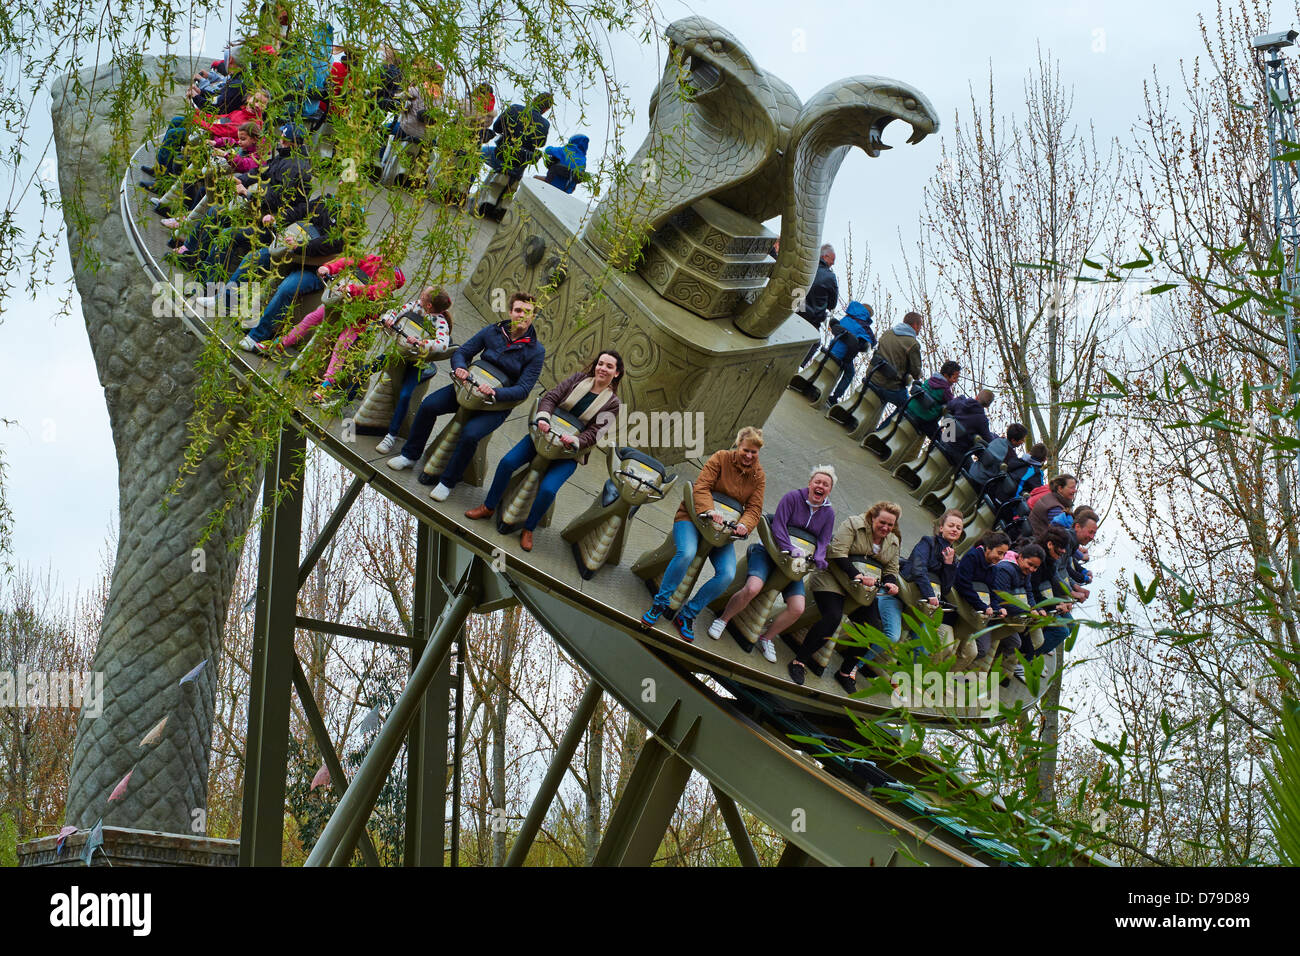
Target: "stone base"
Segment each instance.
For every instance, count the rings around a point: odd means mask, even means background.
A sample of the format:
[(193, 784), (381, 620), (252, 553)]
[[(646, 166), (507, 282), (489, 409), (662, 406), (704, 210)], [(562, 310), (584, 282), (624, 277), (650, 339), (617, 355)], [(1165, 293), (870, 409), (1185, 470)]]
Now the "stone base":
[[(580, 237), (586, 203), (536, 180), (525, 179), (507, 216), (464, 288), (464, 296), (486, 319), (499, 321), (513, 291), (542, 292), (558, 269), (566, 275), (556, 290), (541, 298), (538, 331), (547, 353), (541, 386), (548, 389), (589, 362), (601, 347), (619, 351), (627, 369), (620, 396), (634, 413), (702, 413), (703, 439), (695, 436), (696, 448), (684, 447), (681, 441), (631, 439), (637, 447), (667, 464), (682, 463), (690, 454), (708, 455), (731, 444), (740, 426), (764, 424), (816, 335), (809, 325), (795, 315), (767, 339), (754, 339), (737, 330), (730, 319), (706, 320), (664, 299), (639, 275), (612, 271)], [(523, 255), (524, 243), (535, 236), (546, 244), (537, 265), (529, 266)]]
[[(238, 865), (239, 841), (139, 829), (105, 826), (103, 830), (104, 843), (94, 851), (92, 866), (134, 867), (170, 866), (175, 867), (234, 867)], [(57, 835), (48, 836), (19, 845), (17, 849), (20, 867), (85, 866), (81, 858), (90, 831), (84, 830), (69, 835), (61, 853), (56, 856)]]

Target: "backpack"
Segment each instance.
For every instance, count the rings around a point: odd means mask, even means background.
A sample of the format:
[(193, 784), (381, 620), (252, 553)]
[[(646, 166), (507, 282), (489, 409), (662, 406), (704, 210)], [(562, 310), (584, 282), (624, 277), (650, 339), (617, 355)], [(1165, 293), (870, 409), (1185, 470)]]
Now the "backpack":
[(937, 422), (944, 410), (945, 406), (944, 395), (942, 391), (932, 387), (927, 383), (923, 383), (916, 388), (907, 407), (907, 412), (915, 419), (925, 422)]

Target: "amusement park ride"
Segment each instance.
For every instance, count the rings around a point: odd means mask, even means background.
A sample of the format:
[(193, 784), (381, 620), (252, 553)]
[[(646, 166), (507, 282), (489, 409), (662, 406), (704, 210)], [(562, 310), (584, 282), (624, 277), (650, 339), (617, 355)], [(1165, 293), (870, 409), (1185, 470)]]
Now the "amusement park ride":
[[(739, 424), (763, 426), (768, 508), (785, 490), (805, 486), (812, 464), (834, 461), (841, 476), (832, 493), (840, 521), (882, 499), (901, 502), (903, 536), (914, 542), (948, 506), (968, 513), (966, 544), (993, 524), (989, 505), (901, 415), (878, 431), (879, 398), (859, 380), (833, 408), (826, 397), (841, 370), (824, 352), (789, 385), (810, 336), (788, 305), (813, 275), (831, 180), (849, 147), (880, 156), (883, 130), (892, 119), (911, 125), (913, 143), (938, 128), (937, 118), (921, 92), (891, 80), (859, 76), (831, 85), (803, 105), (788, 86), (759, 68), (735, 37), (700, 17), (671, 24), (667, 38), (694, 77), (692, 98), (664, 95), (678, 73), (671, 67), (652, 98), (651, 131), (638, 158), (680, 148), (688, 171), (650, 194), (612, 192), (596, 208), (539, 182), (524, 180), (500, 221), (475, 220), (470, 279), (453, 292), (459, 341), (493, 320), (491, 289), (556, 290), (540, 307), (537, 327), (548, 354), (541, 385), (549, 388), (604, 347), (619, 349), (629, 364), (621, 399), (638, 413), (707, 414), (693, 455), (673, 441), (604, 447), (564, 486), (530, 553), (510, 533), (527, 513), (546, 463), (575, 453), (560, 437), (578, 426), (557, 420), (547, 435), (530, 426), (534, 396), (516, 405), (448, 501), (433, 502), (415, 470), (392, 472), (362, 432), (392, 415), (394, 382), (386, 371), (374, 375), (359, 402), (322, 410), (284, 383), (275, 360), (238, 351), (235, 323), (186, 308), (183, 323), (193, 334), (221, 340), (233, 374), (253, 389), (272, 390), (295, 408), (266, 472), (258, 583), (240, 863), (280, 865), (290, 696), (296, 689), (333, 775), (345, 779), (294, 654), (294, 629), (318, 630), (410, 648), (409, 680), (307, 861), (309, 865), (347, 865), (357, 851), (375, 861), (364, 827), (380, 788), (403, 744), (409, 766), (406, 861), (435, 866), (458, 857), (459, 637), (467, 614), (521, 604), (590, 678), (509, 856), (521, 865), (600, 697), (608, 693), (651, 733), (596, 855), (597, 865), (651, 862), (692, 770), (709, 779), (742, 862), (757, 863), (736, 805), (742, 804), (788, 841), (782, 863), (999, 865), (1023, 863), (1014, 849), (954, 818), (922, 781), (953, 772), (924, 757), (842, 757), (855, 720), (886, 720), (900, 705), (886, 678), (850, 697), (827, 674), (797, 686), (785, 676), (790, 654), (781, 644), (776, 665), (751, 650), (754, 638), (778, 608), (781, 587), (806, 569), (777, 547), (767, 521), (747, 540), (765, 544), (777, 570), (722, 640), (683, 641), (670, 627), (640, 627), (647, 591), (672, 556), (672, 517), (705, 455), (730, 444)], [(297, 592), (366, 484), (418, 520), (414, 638), (300, 617)], [(994, 680), (995, 705), (904, 702), (915, 719), (940, 727), (995, 723), (1034, 705), (1053, 677), (1050, 655), (1028, 682)], [(300, 561), (303, 492), (294, 472), (309, 441), (352, 472), (352, 484)], [(131, 171), (121, 185), (121, 214), (147, 281), (170, 282), (165, 239)], [(527, 432), (539, 455), (515, 476), (494, 522), (468, 521), (462, 512), (481, 502), (485, 467)], [(437, 475), (467, 415), (486, 400), (470, 381), (462, 390), (461, 411), (428, 443), (423, 471)], [(625, 271), (609, 235), (626, 215), (648, 224), (651, 237), (636, 271)], [(729, 526), (696, 521), (705, 541), (730, 543)], [(813, 602), (790, 632), (794, 641), (818, 616)], [(776, 236), (761, 223), (781, 216), (780, 255), (767, 255)], [(984, 623), (961, 613), (956, 636), (965, 638)], [(744, 561), (714, 614), (746, 577)], [(677, 603), (688, 597), (699, 566), (686, 575)], [(601, 299), (589, 301), (595, 277), (604, 276)], [(489, 381), (495, 370), (480, 363), (471, 375)], [(1103, 862), (1079, 850), (1079, 864)], [(792, 734), (821, 741), (794, 745)]]

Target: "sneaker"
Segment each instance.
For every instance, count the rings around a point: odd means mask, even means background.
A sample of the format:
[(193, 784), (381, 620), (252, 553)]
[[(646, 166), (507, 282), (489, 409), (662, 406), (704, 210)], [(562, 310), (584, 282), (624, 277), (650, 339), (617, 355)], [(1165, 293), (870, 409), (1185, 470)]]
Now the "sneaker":
[(642, 615), (641, 620), (644, 627), (651, 627), (655, 625), (663, 615), (667, 614), (670, 610), (670, 605), (655, 602), (650, 609)]
[(766, 660), (771, 663), (776, 663), (777, 659), (774, 642), (771, 638), (764, 637), (760, 637), (758, 641), (759, 648)]
[(391, 469), (400, 471), (411, 468), (417, 463), (416, 460), (409, 459), (400, 454), (388, 460), (387, 465)]
[(386, 454), (392, 451), (396, 444), (398, 439), (397, 435), (387, 434), (376, 446), (376, 451), (381, 454)]
[(258, 343), (250, 337), (246, 335), (237, 343), (239, 348), (247, 352), (257, 352), (261, 350), (259, 346), (265, 343)]
[(445, 501), (451, 493), (451, 489), (439, 482), (430, 493), (429, 497), (434, 500), (440, 502)]
[(274, 356), (277, 353), (284, 350), (277, 338), (273, 340), (263, 341), (255, 343), (256, 349), (261, 354)]
[(214, 311), (217, 303), (217, 297), (215, 296), (202, 296), (196, 297), (193, 304), (196, 309), (207, 312)]
[(175, 230), (180, 228), (181, 224), (180, 220), (174, 217), (168, 217), (161, 220), (161, 225), (165, 228), (171, 230)]
[(1023, 665), (1018, 662), (1013, 667), (1012, 672), (1012, 676), (1023, 682), (1025, 679), (1025, 670)]
[(707, 632), (709, 637), (716, 640), (720, 639), (725, 630), (727, 622), (720, 618), (716, 618), (711, 624)]
[(693, 642), (695, 637), (693, 630), (693, 624), (694, 618), (685, 617), (679, 614), (674, 619), (674, 624), (677, 628), (681, 637), (688, 641)]

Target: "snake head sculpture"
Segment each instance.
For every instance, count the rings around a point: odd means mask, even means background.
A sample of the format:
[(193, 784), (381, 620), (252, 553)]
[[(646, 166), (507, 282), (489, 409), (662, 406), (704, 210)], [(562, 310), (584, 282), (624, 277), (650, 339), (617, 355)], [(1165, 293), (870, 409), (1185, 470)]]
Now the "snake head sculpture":
[(791, 92), (785, 110), (774, 109), (776, 99), (767, 77), (735, 35), (702, 17), (691, 17), (673, 22), (666, 30), (668, 54), (662, 76), (650, 99), (650, 132), (626, 167), (626, 173), (596, 208), (583, 237), (616, 267), (625, 268), (635, 261), (646, 237), (676, 213), (711, 194), (748, 180), (779, 158), (779, 152), (799, 106)]
[(872, 76), (851, 77), (829, 85), (803, 104), (788, 84), (761, 69), (735, 35), (705, 18), (694, 16), (673, 22), (665, 32), (670, 56), (650, 102), (650, 131), (622, 178), (596, 208), (583, 237), (615, 267), (626, 268), (636, 261), (647, 238), (678, 213), (708, 197), (754, 221), (754, 235), (762, 235), (760, 223), (781, 216), (781, 250), (767, 285), (732, 316), (740, 331), (764, 338), (785, 321), (815, 274), (830, 187), (846, 152), (855, 145), (874, 158), (888, 148), (882, 133), (896, 119), (911, 125), (910, 143), (917, 144), (940, 127), (937, 114), (922, 93), (904, 83)]

